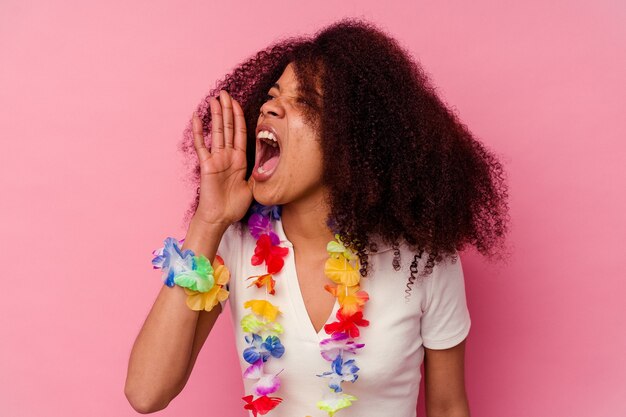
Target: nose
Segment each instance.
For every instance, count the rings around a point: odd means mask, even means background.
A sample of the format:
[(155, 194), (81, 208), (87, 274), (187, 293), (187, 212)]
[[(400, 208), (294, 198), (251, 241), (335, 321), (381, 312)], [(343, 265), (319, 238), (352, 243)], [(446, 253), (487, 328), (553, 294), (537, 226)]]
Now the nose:
[(273, 98), (275, 99), (265, 101), (260, 109), (260, 114), (266, 117), (284, 117), (284, 106), (280, 103), (278, 98)]

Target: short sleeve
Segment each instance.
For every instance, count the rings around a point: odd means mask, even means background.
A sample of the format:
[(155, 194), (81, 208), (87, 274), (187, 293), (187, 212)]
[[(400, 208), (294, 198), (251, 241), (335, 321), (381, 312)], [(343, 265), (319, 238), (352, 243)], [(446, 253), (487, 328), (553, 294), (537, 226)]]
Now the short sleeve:
[[(231, 281), (233, 276), (237, 276), (238, 266), (238, 260), (240, 256), (241, 246), (241, 233), (236, 224), (232, 224), (226, 230), (218, 246), (217, 253), (223, 260), (225, 265), (230, 272)], [(220, 302), (222, 309), (223, 310), (228, 299)], [(230, 291), (230, 285), (226, 284), (225, 288)]]
[(471, 322), (466, 300), (463, 270), (460, 257), (458, 253), (454, 262), (449, 256), (433, 267), (433, 273), (427, 278), (430, 282), (426, 301), (426, 305), (421, 318), (421, 334), (424, 347), (431, 349), (446, 349), (457, 345), (466, 338), (470, 330)]

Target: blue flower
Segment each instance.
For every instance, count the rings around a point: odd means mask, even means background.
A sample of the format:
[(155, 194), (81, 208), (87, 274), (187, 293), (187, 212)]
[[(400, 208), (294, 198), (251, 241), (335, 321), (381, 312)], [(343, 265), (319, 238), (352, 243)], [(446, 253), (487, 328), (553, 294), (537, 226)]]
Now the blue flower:
[(338, 223), (335, 219), (331, 218), (329, 218), (326, 223), (328, 228), (332, 231), (333, 235), (338, 234), (339, 234), (339, 227)]
[(276, 358), (280, 358), (284, 353), (285, 349), (280, 340), (277, 336), (268, 336), (263, 344), (263, 346), (272, 356)]
[(342, 356), (338, 355), (332, 363), (331, 366), (332, 372), (325, 372), (322, 374), (316, 376), (330, 378), (329, 387), (335, 392), (342, 392), (341, 383), (344, 381), (355, 382), (359, 376), (355, 373), (360, 369), (356, 366), (354, 358), (343, 362)]
[(243, 357), (246, 362), (253, 364), (261, 358), (265, 363), (270, 356), (277, 358), (279, 358), (284, 354), (285, 349), (277, 336), (267, 336), (264, 342), (260, 335), (254, 333), (250, 336), (246, 334), (245, 341), (251, 345), (251, 346), (243, 350)]
[(272, 218), (276, 220), (278, 220), (281, 218), (282, 210), (282, 206), (278, 205), (275, 205), (270, 207), (269, 212)]
[(179, 248), (179, 241), (172, 237), (167, 237), (164, 242), (164, 247), (152, 252), (155, 256), (152, 261), (154, 270), (160, 268), (163, 270), (163, 279), (165, 284), (170, 287), (175, 286), (174, 277), (182, 272), (193, 270), (195, 268), (194, 253), (190, 248), (183, 251)]
[(277, 221), (281, 216), (282, 206), (279, 205), (265, 206), (257, 202), (251, 207), (252, 213), (256, 213), (260, 214), (265, 217), (269, 216)]

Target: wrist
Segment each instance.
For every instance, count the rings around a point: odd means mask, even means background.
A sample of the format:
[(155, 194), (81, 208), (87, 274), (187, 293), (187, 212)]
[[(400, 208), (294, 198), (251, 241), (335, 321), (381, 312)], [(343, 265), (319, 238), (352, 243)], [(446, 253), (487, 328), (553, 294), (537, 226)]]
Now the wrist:
[(212, 235), (217, 235), (221, 237), (228, 228), (232, 223), (225, 220), (219, 221), (209, 221), (201, 218), (194, 215), (191, 221), (189, 226), (189, 230), (193, 230), (201, 234)]
[(209, 259), (213, 260), (220, 242), (228, 226), (226, 223), (214, 223), (205, 221), (194, 216), (190, 223), (184, 239), (183, 250), (190, 249), (197, 255), (202, 254)]
[(187, 295), (186, 303), (189, 308), (195, 311), (203, 310), (208, 311), (212, 310), (218, 303), (226, 300), (229, 292), (223, 287), (227, 286), (230, 275), (221, 257), (216, 257), (216, 249), (222, 236), (216, 231), (211, 234), (204, 234), (200, 229), (191, 227), (184, 239), (184, 246), (180, 247), (181, 241), (173, 237), (166, 238), (163, 247), (152, 252), (155, 256), (152, 261), (153, 268), (162, 269), (162, 277), (164, 284), (171, 288), (177, 285), (184, 288)]

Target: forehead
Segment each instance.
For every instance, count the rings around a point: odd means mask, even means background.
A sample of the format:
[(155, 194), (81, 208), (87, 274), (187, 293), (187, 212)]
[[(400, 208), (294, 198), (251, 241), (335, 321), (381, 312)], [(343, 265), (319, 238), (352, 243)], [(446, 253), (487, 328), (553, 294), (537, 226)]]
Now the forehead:
[(321, 99), (322, 95), (318, 86), (316, 89), (307, 88), (301, 89), (293, 67), (293, 63), (289, 63), (284, 70), (280, 77), (271, 87), (279, 90), (279, 92), (284, 93), (288, 95), (295, 95), (298, 93), (302, 93), (306, 94), (311, 93)]
[(282, 92), (289, 93), (296, 93), (299, 89), (299, 84), (294, 72), (293, 68), (293, 64), (289, 63), (277, 81), (273, 84), (271, 88), (275, 88)]

